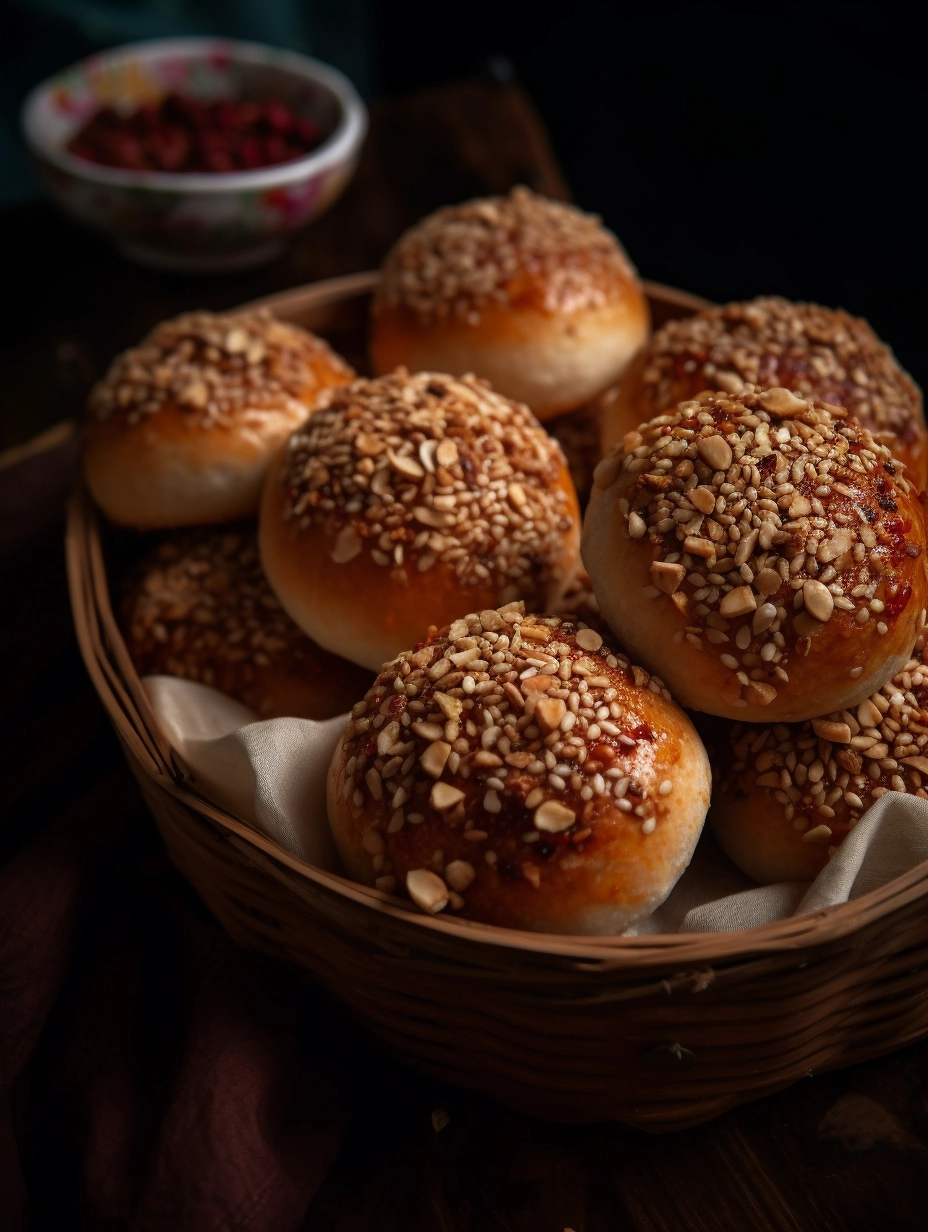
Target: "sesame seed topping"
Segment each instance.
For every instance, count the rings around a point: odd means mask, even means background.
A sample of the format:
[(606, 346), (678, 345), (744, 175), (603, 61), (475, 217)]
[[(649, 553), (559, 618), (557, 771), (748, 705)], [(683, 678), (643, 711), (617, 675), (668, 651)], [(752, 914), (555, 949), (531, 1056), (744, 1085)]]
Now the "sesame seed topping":
[(832, 831), (828, 826), (821, 824), (804, 833), (802, 837), (801, 841), (805, 843), (829, 841), (832, 837)]
[(740, 395), (748, 385), (780, 388), (767, 392), (763, 406), (773, 415), (795, 414), (798, 399), (812, 397), (846, 408), (884, 442), (910, 442), (923, 432), (920, 392), (866, 323), (843, 312), (771, 296), (704, 310), (684, 320), (671, 321), (656, 332), (648, 348), (642, 381), (646, 413), (659, 414), (679, 399), (711, 387)]
[[(742, 801), (754, 785), (770, 793), (783, 807), (784, 815), (809, 843), (827, 840), (837, 846), (875, 801), (889, 790), (902, 791), (928, 800), (928, 669), (919, 650), (893, 679), (851, 711), (846, 710), (806, 722), (770, 726), (734, 724), (715, 763), (719, 791)], [(828, 818), (827, 836), (819, 819)]]
[(120, 354), (89, 396), (89, 415), (99, 421), (118, 414), (134, 424), (170, 405), (180, 409), (192, 422), (205, 427), (224, 424), (243, 417), (260, 417), (262, 412), (287, 412), (299, 423), (306, 415), (307, 406), (317, 406), (328, 388), (351, 380), (354, 371), (319, 338), (303, 329), (275, 319), (267, 310), (219, 315), (206, 312), (188, 313), (157, 325), (140, 345)]
[(802, 592), (807, 611), (815, 619), (824, 623), (830, 619), (834, 610), (834, 597), (824, 584), (814, 579), (808, 579), (804, 582)]
[(710, 436), (699, 439), (697, 446), (698, 455), (704, 462), (715, 470), (727, 470), (732, 460), (732, 449), (722, 436)]
[(482, 198), (442, 209), (425, 218), (404, 234), (389, 253), (374, 303), (374, 314), (401, 307), (427, 320), (452, 316), (475, 325), (486, 308), (532, 297), (542, 311), (567, 311), (604, 306), (611, 300), (616, 282), (634, 279), (634, 271), (614, 236), (603, 227), (599, 219), (562, 202), (549, 200), (518, 186), (505, 197)]
[(441, 811), (447, 811), (464, 799), (464, 793), (459, 789), (455, 788), (444, 782), (436, 782), (432, 789), (430, 796), (430, 804), (432, 808)]
[(724, 618), (728, 619), (754, 612), (756, 608), (756, 599), (750, 586), (744, 584), (729, 591), (722, 597), (719, 606), (719, 614)]
[[(320, 526), (330, 538), (333, 565), (352, 561), (364, 551), (402, 587), (440, 562), (455, 573), (463, 585), (494, 585), (503, 600), (517, 594), (544, 600), (549, 588), (555, 588), (577, 529), (577, 508), (565, 479), (563, 454), (526, 408), (494, 393), (483, 381), (424, 373), (411, 375), (400, 369), (391, 375), (345, 385), (289, 439), (282, 477), (288, 493), (287, 516), (303, 527)], [(521, 494), (518, 502), (510, 499), (513, 483)], [(454, 667), (467, 663), (463, 650)]]
[(436, 914), (444, 909), (448, 904), (449, 899), (448, 888), (442, 878), (429, 870), (420, 868), (408, 871), (406, 878), (406, 886), (410, 897), (416, 905), (429, 914)]
[(543, 802), (534, 812), (534, 823), (537, 829), (544, 832), (557, 833), (570, 828), (574, 823), (576, 816), (574, 811), (553, 800)]
[[(809, 654), (812, 641), (830, 621), (865, 644), (889, 631), (886, 611), (898, 616), (906, 609), (922, 548), (914, 488), (888, 450), (841, 408), (807, 400), (784, 388), (758, 390), (745, 385), (738, 396), (707, 392), (629, 433), (610, 457), (620, 460), (616, 504), (629, 536), (650, 553), (650, 584), (642, 588), (647, 598), (672, 603), (683, 618), (674, 640), (703, 654), (714, 653), (740, 683), (740, 700), (749, 705), (770, 705), (790, 680), (789, 663)], [(881, 616), (882, 631), (871, 618), (873, 609)]]
[(445, 878), (449, 886), (456, 891), (461, 892), (465, 891), (473, 881), (476, 875), (473, 865), (465, 860), (454, 860), (445, 867)]
[(420, 764), (425, 772), (432, 777), (438, 779), (442, 773), (452, 751), (451, 745), (439, 739), (429, 744), (419, 758)]
[(282, 697), (275, 683), (284, 671), (293, 682), (303, 681), (305, 697), (297, 717), (329, 717), (369, 683), (370, 674), (323, 650), (307, 637), (282, 609), (262, 570), (255, 531), (251, 525), (188, 530), (167, 535), (130, 573), (123, 588), (121, 620), (129, 651), (139, 675), (171, 675), (220, 689), (262, 715), (297, 714), (298, 700), (292, 684)]
[[(345, 805), (365, 828), (363, 847), (376, 875), (395, 875), (401, 885), (409, 872), (431, 871), (463, 901), (454, 908), (466, 915), (489, 878), (516, 877), (538, 888), (550, 871), (612, 839), (617, 817), (651, 834), (671, 807), (677, 753), (657, 721), (670, 698), (662, 682), (618, 653), (600, 634), (573, 615), (527, 616), (520, 601), (496, 609), (471, 613), (386, 665), (364, 699), (354, 707), (340, 750)], [(435, 883), (425, 882), (420, 904), (443, 899)], [(453, 661), (466, 654), (469, 677)], [(484, 843), (490, 859), (471, 859)]]
[(599, 650), (603, 643), (603, 639), (601, 635), (593, 629), (589, 628), (583, 628), (578, 630), (575, 636), (576, 643), (584, 650), (591, 651)]

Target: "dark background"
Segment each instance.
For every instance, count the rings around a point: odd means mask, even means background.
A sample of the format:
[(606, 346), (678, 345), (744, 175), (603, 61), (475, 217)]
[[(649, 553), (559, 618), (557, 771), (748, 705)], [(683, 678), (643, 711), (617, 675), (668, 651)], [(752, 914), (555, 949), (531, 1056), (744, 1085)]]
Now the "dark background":
[(532, 20), (508, 5), (467, 4), (467, 25), (436, 44), (434, 4), (404, 5), (402, 22), (383, 9), (378, 58), (381, 89), (394, 92), (465, 71), (473, 64), (507, 56), (541, 112), (578, 204), (600, 213), (622, 240), (644, 275), (721, 301), (767, 293), (814, 300), (866, 316), (923, 384), (928, 378), (928, 353), (924, 342), (925, 198), (916, 186), (925, 114), (925, 57), (909, 21), (885, 4), (580, 3), (559, 4), (556, 18)]
[[(34, 192), (18, 138), (16, 112), (28, 85), (95, 48), (150, 34), (216, 32), (282, 42), (330, 60), (350, 73), (368, 98), (396, 95), (477, 72), (520, 80), (541, 113), (578, 204), (600, 214), (620, 237), (644, 276), (677, 285), (719, 301), (774, 292), (845, 308), (868, 318), (922, 385), (928, 378), (922, 299), (925, 282), (924, 195), (918, 184), (925, 115), (923, 46), (900, 9), (876, 3), (731, 5), (715, 3), (562, 3), (553, 9), (471, 0), (465, 5), (339, 0), (117, 0), (102, 4), (49, 0), (8, 0), (0, 10), (1, 194), (18, 219)], [(16, 261), (17, 226), (2, 226), (13, 300), (22, 281), (47, 278), (53, 293), (56, 272), (32, 254), (27, 269)], [(42, 301), (29, 294), (16, 330), (39, 329)], [(435, 205), (443, 204), (444, 185), (434, 184)]]

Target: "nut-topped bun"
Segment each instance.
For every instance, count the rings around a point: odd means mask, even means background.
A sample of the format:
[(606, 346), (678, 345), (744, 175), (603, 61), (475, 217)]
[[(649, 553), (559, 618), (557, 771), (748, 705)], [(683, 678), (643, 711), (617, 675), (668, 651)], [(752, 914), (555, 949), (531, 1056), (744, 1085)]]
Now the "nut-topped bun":
[(716, 781), (710, 815), (713, 828), (725, 852), (744, 873), (760, 883), (812, 880), (872, 804), (888, 791), (901, 791), (928, 800), (928, 670), (920, 656), (911, 659), (882, 689), (853, 708), (800, 724), (764, 726), (734, 724), (715, 752)]
[(527, 409), (495, 393), (481, 380), (399, 370), (394, 374), (345, 386), (292, 437), (268, 479), (261, 512), (260, 541), (265, 570), (284, 607), (305, 632), (324, 647), (373, 669), (425, 636), (430, 624), (443, 625), (462, 610), (490, 607), (520, 596), (538, 607), (555, 604), (579, 560), (579, 510), (563, 454)]
[(906, 466), (919, 489), (928, 481), (928, 439), (920, 391), (866, 322), (841, 311), (770, 296), (747, 302), (706, 309), (690, 317), (665, 324), (636, 359), (614, 397), (604, 400), (603, 453), (607, 452), (624, 434), (671, 407), (708, 389), (738, 394), (748, 386), (787, 388), (802, 396), (846, 407)]
[(682, 705), (722, 716), (769, 722), (809, 718), (860, 703), (904, 665), (924, 621), (926, 529), (922, 505), (888, 451), (842, 409), (804, 401), (781, 387), (735, 395), (708, 393), (644, 424), (598, 466), (584, 530), (583, 557), (604, 617), (631, 654), (662, 675)]
[(255, 531), (251, 526), (178, 532), (161, 542), (132, 572), (124, 589), (122, 623), (129, 653), (140, 675), (173, 675), (214, 687), (247, 705), (263, 717), (287, 716), (322, 719), (345, 712), (370, 681), (369, 673), (319, 648), (296, 627), (280, 606), (261, 569)]
[(508, 196), (480, 199), (436, 211), (404, 234), (388, 255), (374, 303), (371, 349), (376, 372), (387, 372), (401, 364), (412, 370), (439, 370), (460, 375), (471, 372), (489, 380), (500, 392), (528, 404), (541, 419), (581, 406), (614, 382), (647, 338), (650, 325), (648, 305), (635, 272), (622, 248), (596, 217), (516, 187)]
[(348, 874), (383, 891), (407, 895), (425, 912), (449, 911), (485, 923), (546, 932), (617, 934), (663, 901), (691, 859), (709, 801), (710, 777), (707, 755), (687, 716), (672, 701), (662, 683), (609, 647), (595, 630), (559, 617), (524, 616), (521, 603), (466, 616), (385, 667), (366, 697), (356, 707), (328, 774), (329, 819)]
[(141, 345), (121, 354), (91, 393), (84, 456), (85, 475), (93, 496), (110, 519), (122, 525), (151, 529), (230, 521), (255, 516), (269, 462), (290, 433), (318, 406), (329, 388), (352, 379), (354, 371), (319, 338), (262, 310), (219, 315), (206, 312), (189, 313), (156, 326)]

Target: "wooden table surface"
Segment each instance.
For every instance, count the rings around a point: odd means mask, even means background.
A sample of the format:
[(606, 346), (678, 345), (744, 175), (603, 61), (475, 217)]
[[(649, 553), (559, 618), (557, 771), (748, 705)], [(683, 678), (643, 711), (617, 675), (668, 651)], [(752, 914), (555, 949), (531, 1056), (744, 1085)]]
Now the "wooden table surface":
[[(447, 1232), (679, 1232), (915, 1230), (928, 1226), (928, 1042), (864, 1065), (812, 1079), (694, 1130), (656, 1138), (615, 1125), (557, 1127), (515, 1116), (480, 1097), (424, 1080), (378, 1056), (370, 1065), (362, 1111), (308, 1215), (305, 1229)], [(17, 446), (79, 409), (90, 383), (112, 356), (164, 316), (192, 307), (223, 308), (294, 284), (374, 266), (402, 228), (438, 205), (523, 182), (557, 197), (568, 193), (537, 117), (518, 87), (473, 81), (377, 105), (360, 173), (341, 202), (272, 266), (247, 274), (198, 279), (133, 268), (39, 203), (8, 212), (3, 219), (7, 296), (17, 309), (0, 343), (1, 447)], [(0, 747), (3, 751), (0, 852), (5, 857), (48, 818), (65, 817), (79, 826), (104, 809), (136, 817), (142, 806), (80, 661), (69, 621), (60, 541), (62, 504), (74, 451), (61, 441), (57, 449), (0, 471), (0, 592), (7, 597), (0, 688)]]

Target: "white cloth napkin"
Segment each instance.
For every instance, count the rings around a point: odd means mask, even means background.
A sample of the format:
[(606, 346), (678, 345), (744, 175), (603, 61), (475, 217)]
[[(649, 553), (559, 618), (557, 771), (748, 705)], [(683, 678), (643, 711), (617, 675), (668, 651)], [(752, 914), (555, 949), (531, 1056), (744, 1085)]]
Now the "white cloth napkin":
[(260, 720), (255, 713), (217, 690), (176, 678), (152, 675), (143, 681), (158, 722), (176, 753), (191, 772), (197, 790), (235, 816), (249, 822), (294, 855), (322, 869), (342, 871), (327, 819), (326, 777), (335, 746), (348, 721), (346, 715), (320, 722), (295, 718)]
[[(261, 720), (247, 708), (214, 689), (172, 677), (151, 676), (143, 682), (161, 728), (203, 795), (262, 831), (294, 855), (327, 871), (342, 871), (327, 820), (325, 782), (334, 749), (347, 721), (346, 714), (323, 722), (292, 718)], [(690, 865), (662, 907), (627, 931), (629, 935), (683, 932), (735, 931), (818, 910), (868, 893), (928, 859), (928, 801), (890, 791), (877, 802), (843, 842), (830, 862), (813, 882), (756, 887), (729, 862), (706, 829)]]

